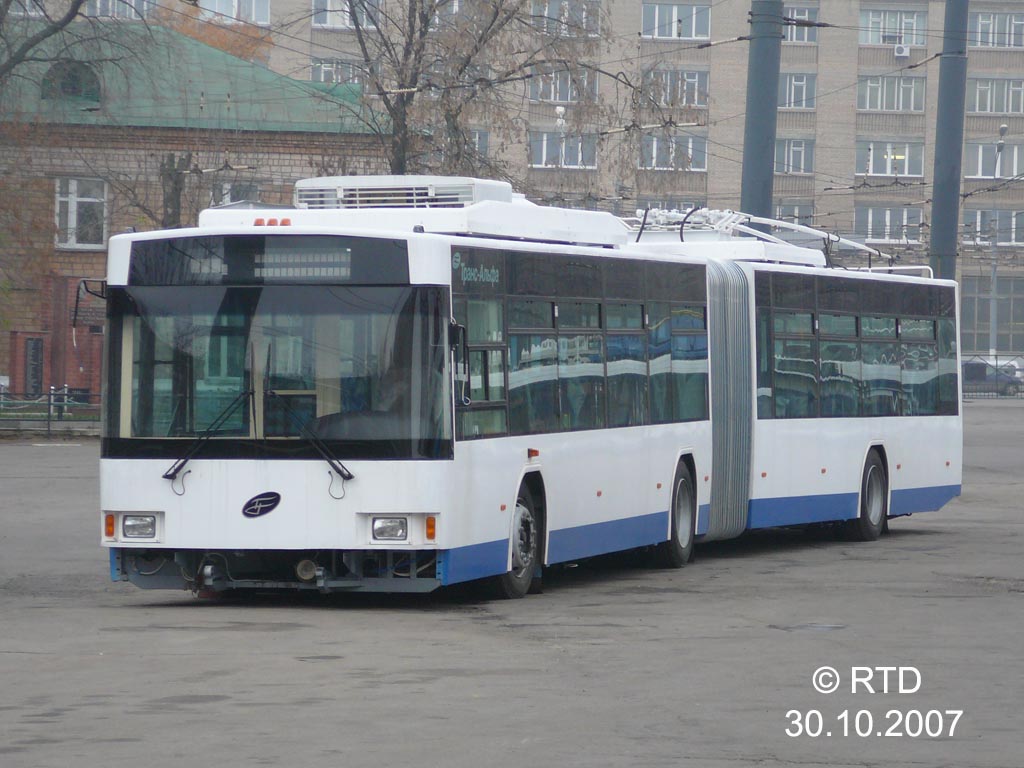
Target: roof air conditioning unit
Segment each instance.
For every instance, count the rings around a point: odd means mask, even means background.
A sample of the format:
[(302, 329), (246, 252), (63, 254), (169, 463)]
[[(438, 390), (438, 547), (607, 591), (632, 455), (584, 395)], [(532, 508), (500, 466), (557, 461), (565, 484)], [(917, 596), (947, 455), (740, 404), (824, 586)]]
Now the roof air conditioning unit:
[(897, 58), (909, 58), (911, 50), (909, 45), (903, 44), (896, 44), (894, 47), (894, 56)]

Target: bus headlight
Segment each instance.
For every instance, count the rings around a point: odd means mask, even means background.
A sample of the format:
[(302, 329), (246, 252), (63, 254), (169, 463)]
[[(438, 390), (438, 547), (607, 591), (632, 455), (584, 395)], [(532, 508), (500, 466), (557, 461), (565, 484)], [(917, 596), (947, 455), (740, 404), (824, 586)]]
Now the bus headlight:
[(122, 533), (125, 538), (155, 538), (156, 534), (156, 517), (153, 515), (124, 515), (122, 519)]
[(372, 525), (372, 534), (374, 539), (383, 540), (406, 540), (408, 531), (407, 519), (403, 517), (383, 517), (379, 518), (373, 518)]

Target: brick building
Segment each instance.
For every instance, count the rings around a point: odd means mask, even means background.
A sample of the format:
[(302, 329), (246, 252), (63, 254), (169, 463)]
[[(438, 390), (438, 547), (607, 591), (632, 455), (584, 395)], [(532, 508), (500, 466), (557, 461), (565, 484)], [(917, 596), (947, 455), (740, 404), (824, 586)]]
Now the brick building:
[[(80, 288), (81, 279), (104, 277), (107, 238), (116, 232), (193, 225), (199, 210), (211, 205), (246, 200), (288, 204), (296, 179), (329, 173), (379, 173), (385, 170), (377, 143), (348, 117), (360, 102), (357, 86), (322, 86), (292, 80), (167, 29), (119, 24), (112, 42), (83, 46), (74, 60), (24, 70), (3, 92), (0, 116), (0, 379), (12, 393), (38, 394), (56, 386), (91, 395), (99, 393), (104, 303)], [(77, 303), (77, 327), (70, 324)]]

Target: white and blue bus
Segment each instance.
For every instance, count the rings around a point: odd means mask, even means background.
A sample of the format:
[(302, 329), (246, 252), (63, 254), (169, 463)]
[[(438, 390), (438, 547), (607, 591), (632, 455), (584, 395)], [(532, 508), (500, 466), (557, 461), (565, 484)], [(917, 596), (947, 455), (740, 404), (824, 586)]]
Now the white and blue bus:
[(864, 541), (878, 538), (889, 518), (938, 509), (961, 492), (962, 451), (956, 284), (894, 271), (832, 269), (821, 252), (723, 226), (685, 229), (686, 243), (636, 231), (610, 214), (534, 206), (500, 182), (424, 177), (338, 177), (300, 181), (292, 209), (227, 207), (204, 211), (197, 227), (111, 237), (107, 281), (108, 314), (101, 472), (101, 541), (110, 551), (111, 577), (145, 587), (212, 591), (257, 589), (424, 591), (486, 578), (501, 596), (519, 597), (538, 586), (545, 566), (643, 547), (667, 567), (688, 562), (695, 541), (729, 538), (755, 528), (829, 523)]

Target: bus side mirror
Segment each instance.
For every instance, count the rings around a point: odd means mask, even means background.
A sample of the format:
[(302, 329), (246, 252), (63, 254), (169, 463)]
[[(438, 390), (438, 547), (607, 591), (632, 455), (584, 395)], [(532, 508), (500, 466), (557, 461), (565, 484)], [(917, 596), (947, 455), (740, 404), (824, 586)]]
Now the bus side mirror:
[(469, 389), (470, 376), (469, 371), (469, 359), (468, 338), (466, 327), (453, 321), (450, 325), (450, 342), (453, 354), (456, 388), (456, 404), (465, 406), (470, 404)]

